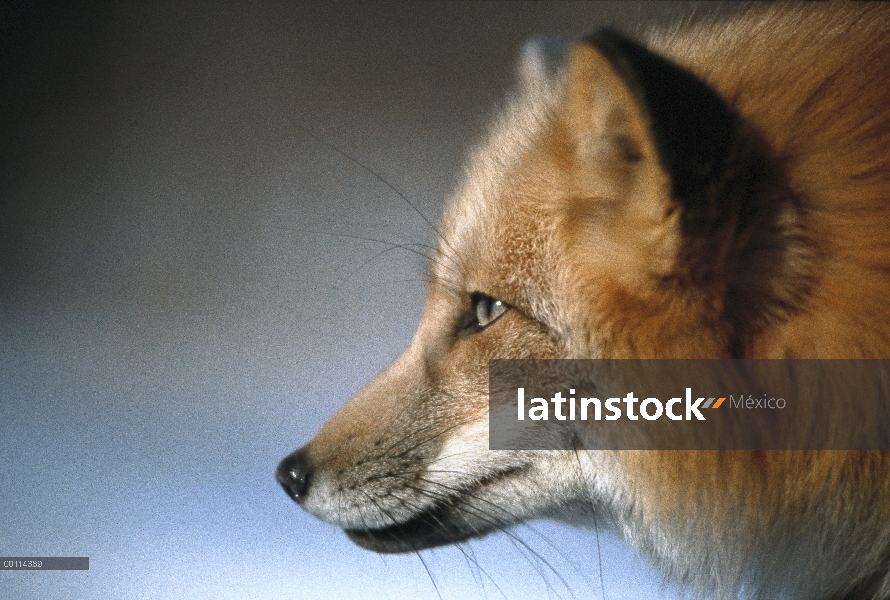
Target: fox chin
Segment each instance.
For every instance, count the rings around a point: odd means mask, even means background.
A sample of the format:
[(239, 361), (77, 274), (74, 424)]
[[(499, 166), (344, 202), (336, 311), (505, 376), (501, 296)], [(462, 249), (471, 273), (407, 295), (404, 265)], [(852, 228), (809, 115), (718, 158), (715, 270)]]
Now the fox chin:
[(421, 322), (407, 350), (327, 422), (311, 441), (282, 460), (275, 475), (287, 494), (309, 513), (344, 530), (353, 543), (376, 552), (405, 552), (460, 542), (540, 517), (613, 527), (693, 595), (721, 598), (890, 598), (890, 453), (878, 451), (771, 451), (489, 450), (489, 361), (494, 359), (713, 358), (890, 358), (890, 9), (878, 4), (819, 3), (806, 6), (757, 7), (729, 20), (687, 24), (637, 40), (606, 29), (573, 44), (531, 42), (522, 52), (515, 91), (470, 158), (442, 219)]

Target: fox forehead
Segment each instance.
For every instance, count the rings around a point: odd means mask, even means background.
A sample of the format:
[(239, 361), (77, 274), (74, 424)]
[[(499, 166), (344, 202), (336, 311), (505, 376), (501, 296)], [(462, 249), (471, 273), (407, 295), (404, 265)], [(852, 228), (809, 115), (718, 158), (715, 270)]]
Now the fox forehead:
[(559, 199), (564, 196), (563, 181), (554, 168), (551, 154), (542, 148), (542, 141), (550, 136), (552, 121), (564, 85), (558, 74), (534, 89), (523, 88), (510, 100), (482, 143), (471, 153), (456, 191), (450, 198), (444, 213), (438, 250), (440, 260), (434, 261), (432, 274), (434, 280), (468, 293), (481, 292), (536, 313), (552, 286), (552, 277), (558, 266), (554, 249)]

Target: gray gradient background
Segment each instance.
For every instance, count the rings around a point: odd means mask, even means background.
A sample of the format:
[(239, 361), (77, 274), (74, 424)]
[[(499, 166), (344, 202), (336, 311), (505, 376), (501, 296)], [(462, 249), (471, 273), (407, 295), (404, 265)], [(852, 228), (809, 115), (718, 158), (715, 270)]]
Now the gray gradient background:
[[(11, 3), (0, 9), (0, 415), (0, 556), (90, 556), (89, 572), (0, 572), (1, 598), (437, 598), (460, 598), (601, 597), (596, 535), (546, 522), (515, 530), (557, 573), (503, 533), (457, 548), (436, 550), (417, 555), (380, 557), (354, 547), (339, 530), (312, 519), (287, 498), (272, 478), (277, 461), (305, 441), (346, 399), (398, 355), (409, 339), (422, 306), (423, 260), (381, 244), (325, 234), (372, 237), (395, 243), (432, 241), (430, 229), (408, 205), (379, 181), (307, 133), (306, 128), (383, 175), (433, 220), (459, 172), (461, 158), (509, 86), (518, 49), (530, 35), (557, 31), (574, 37), (608, 22), (628, 29), (678, 11), (673, 4), (497, 3), (252, 4), (104, 3), (84, 7)], [(613, 535), (601, 534), (602, 576), (606, 598), (673, 598), (649, 566)]]

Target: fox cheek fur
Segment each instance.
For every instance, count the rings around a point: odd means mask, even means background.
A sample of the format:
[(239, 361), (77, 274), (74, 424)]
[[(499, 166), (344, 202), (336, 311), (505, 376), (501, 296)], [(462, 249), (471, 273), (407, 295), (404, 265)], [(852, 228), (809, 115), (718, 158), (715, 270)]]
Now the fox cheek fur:
[(378, 552), (403, 552), (462, 541), (539, 516), (589, 521), (591, 513), (625, 534), (660, 566), (666, 576), (688, 583), (694, 593), (719, 597), (890, 598), (890, 458), (879, 452), (640, 452), (488, 451), (488, 360), (495, 358), (882, 358), (890, 356), (890, 90), (890, 11), (879, 5), (834, 4), (752, 10), (725, 23), (703, 24), (652, 35), (645, 46), (607, 29), (565, 50), (550, 42), (525, 49), (518, 89), (469, 160), (464, 177), (445, 211), (420, 327), (406, 352), (339, 411), (309, 443), (280, 462), (276, 477), (289, 495), (315, 516), (344, 529), (354, 542)]

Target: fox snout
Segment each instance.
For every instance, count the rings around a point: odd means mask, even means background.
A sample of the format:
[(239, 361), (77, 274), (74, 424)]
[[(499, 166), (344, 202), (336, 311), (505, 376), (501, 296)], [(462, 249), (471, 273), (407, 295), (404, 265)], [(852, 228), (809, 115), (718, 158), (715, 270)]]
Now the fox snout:
[[(455, 313), (458, 325), (466, 321), (459, 311), (443, 310), (432, 302), (414, 341), (403, 355), (341, 408), (310, 441), (284, 458), (278, 465), (274, 475), (286, 494), (308, 513), (341, 529), (358, 546), (382, 553), (408, 552), (457, 542), (507, 528), (520, 521), (551, 511), (554, 496), (540, 493), (542, 487), (564, 490), (568, 487), (565, 481), (552, 481), (576, 466), (576, 456), (558, 453), (489, 452), (488, 444), (487, 363), (496, 346), (484, 327), (473, 328), (474, 335), (448, 333), (457, 327), (441, 327), (443, 314)], [(552, 342), (533, 334), (520, 335), (519, 329), (527, 322), (518, 314), (504, 313), (498, 321), (512, 338), (533, 344), (535, 348), (551, 348)], [(487, 303), (482, 300), (467, 307), (467, 312), (486, 314)]]
[(308, 492), (312, 477), (313, 467), (308, 457), (308, 453), (304, 447), (295, 451), (283, 459), (279, 464), (276, 470), (276, 479), (288, 496), (297, 503), (301, 503)]

